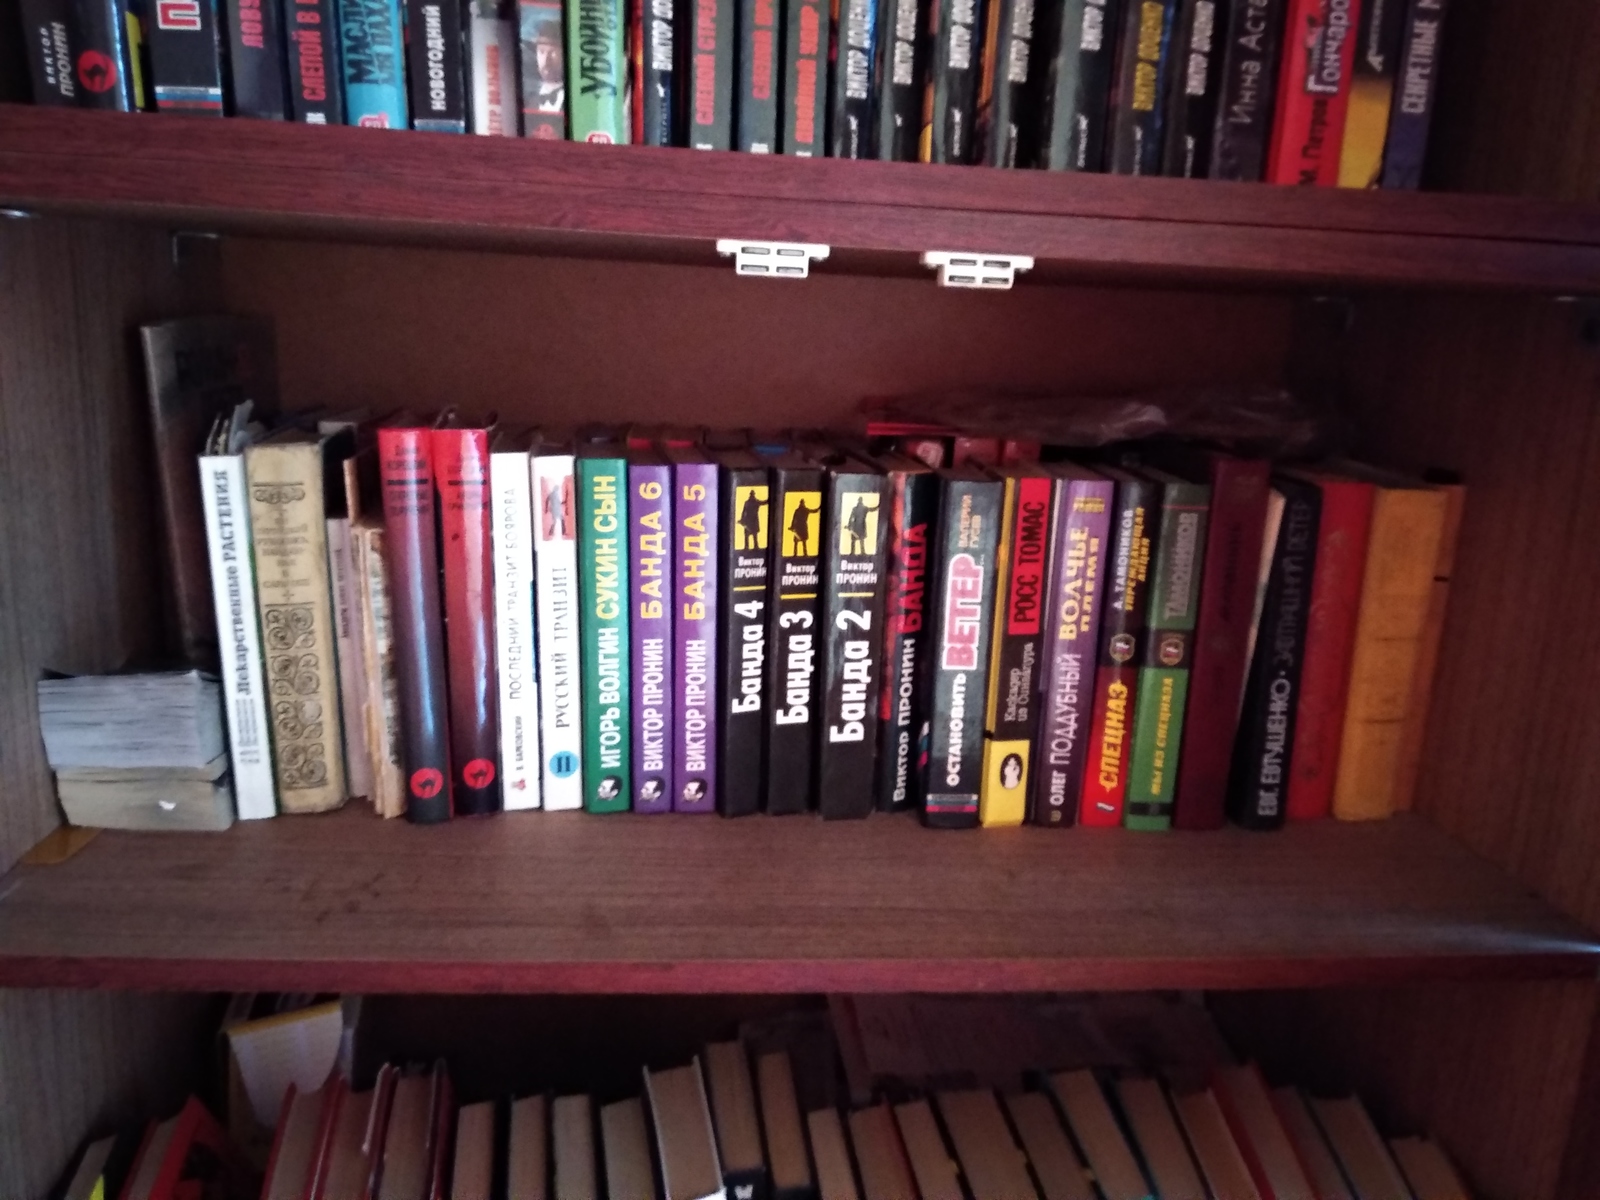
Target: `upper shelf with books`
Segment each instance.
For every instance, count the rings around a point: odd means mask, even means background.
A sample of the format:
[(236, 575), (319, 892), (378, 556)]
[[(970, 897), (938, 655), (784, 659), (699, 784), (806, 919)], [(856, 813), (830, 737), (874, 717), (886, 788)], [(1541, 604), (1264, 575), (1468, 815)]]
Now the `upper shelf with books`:
[(1516, 289), (1552, 293), (1590, 293), (1600, 286), (1600, 207), (1495, 197), (1291, 187), (588, 145), (236, 120), (222, 122), (0, 104), (0, 204), (13, 209), (161, 221), (174, 229), (715, 264), (717, 238), (820, 242), (834, 251), (819, 269), (912, 273), (926, 250), (1032, 255), (1038, 264), (1026, 281), (1077, 279), (1263, 286), (1373, 286)]
[(427, 828), (351, 812), (247, 823), (221, 835), (103, 833), (65, 864), (19, 867), (0, 883), (0, 987), (92, 986), (210, 990), (513, 992), (673, 992), (950, 991), (1283, 987), (1466, 978), (1595, 976), (1600, 941), (1420, 819), (1296, 824), (1270, 839), (1236, 829), (1196, 835), (1023, 828), (968, 835), (924, 829), (908, 816), (833, 823), (807, 819), (512, 814)]

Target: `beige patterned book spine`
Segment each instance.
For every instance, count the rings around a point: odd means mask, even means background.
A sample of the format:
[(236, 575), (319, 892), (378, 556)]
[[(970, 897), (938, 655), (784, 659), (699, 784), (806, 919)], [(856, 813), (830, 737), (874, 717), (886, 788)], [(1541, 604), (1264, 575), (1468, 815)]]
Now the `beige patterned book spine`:
[(387, 552), (384, 525), (361, 520), (352, 524), (352, 540), (361, 593), (362, 664), (366, 677), (364, 712), (373, 780), (371, 803), (380, 817), (404, 816), (405, 794), (400, 751), (399, 712), (399, 688), (394, 658), (393, 633), (387, 572)]

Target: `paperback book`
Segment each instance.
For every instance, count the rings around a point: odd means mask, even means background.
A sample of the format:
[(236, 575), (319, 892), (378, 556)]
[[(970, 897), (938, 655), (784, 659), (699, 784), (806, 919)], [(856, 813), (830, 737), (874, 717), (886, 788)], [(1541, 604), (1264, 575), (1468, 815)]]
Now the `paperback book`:
[(816, 739), (817, 675), (820, 653), (820, 603), (822, 559), (822, 469), (796, 453), (772, 459), (772, 515), (779, 520), (773, 557), (768, 694), (771, 699), (767, 736), (767, 812), (778, 814), (805, 812), (811, 804)]
[(406, 129), (409, 123), (403, 62), (404, 32), (400, 0), (339, 0), (341, 57), (348, 124), (374, 128)]
[(632, 810), (640, 812), (670, 812), (677, 793), (674, 787), (675, 642), (673, 638), (676, 584), (672, 468), (653, 452), (630, 452), (628, 475), (630, 536), (633, 754)]
[(466, 133), (468, 107), (463, 53), (464, 36), (463, 17), (465, 6), (437, 0), (405, 0), (407, 85), (412, 128), (419, 130), (450, 133)]
[(771, 493), (767, 469), (752, 452), (736, 449), (715, 453), (719, 465), (721, 572), (718, 659), (721, 675), (717, 739), (720, 750), (717, 794), (723, 816), (747, 815), (761, 811), (765, 793), (765, 754)]
[(631, 730), (628, 698), (631, 693), (630, 633), (626, 607), (629, 593), (627, 463), (621, 445), (602, 443), (585, 446), (575, 459), (579, 512), (579, 574), (582, 614), (583, 804), (588, 811), (602, 813), (627, 811), (631, 794)]
[(884, 460), (887, 482), (888, 534), (883, 663), (884, 680), (880, 692), (876, 798), (877, 808), (890, 812), (919, 806), (926, 733), (925, 700), (920, 682), (926, 663), (928, 639), (928, 589), (930, 582), (930, 545), (936, 531), (941, 491), (939, 475), (924, 463), (896, 456)]
[(580, 596), (577, 538), (578, 513), (574, 457), (569, 447), (557, 443), (536, 446), (532, 461), (537, 618), (536, 623), (540, 686), (540, 724), (543, 758), (543, 801), (547, 810), (577, 809), (583, 804), (583, 723), (581, 693)]
[(719, 582), (716, 572), (719, 510), (717, 466), (695, 448), (669, 448), (667, 453), (672, 465), (674, 548), (676, 570), (674, 628), (675, 717), (674, 812), (707, 813), (716, 811), (717, 714), (717, 613)]
[(1064, 0), (1048, 9), (1044, 18), (1050, 22), (1043, 44), (1050, 56), (1039, 101), (1040, 108), (1037, 165), (1048, 170), (1098, 171), (1103, 167), (1109, 111), (1108, 100), (1114, 73), (1115, 55), (1122, 0)]
[(197, 116), (223, 117), (223, 50), (217, 0), (159, 0), (154, 6), (154, 20), (147, 25), (152, 88), (157, 110)]

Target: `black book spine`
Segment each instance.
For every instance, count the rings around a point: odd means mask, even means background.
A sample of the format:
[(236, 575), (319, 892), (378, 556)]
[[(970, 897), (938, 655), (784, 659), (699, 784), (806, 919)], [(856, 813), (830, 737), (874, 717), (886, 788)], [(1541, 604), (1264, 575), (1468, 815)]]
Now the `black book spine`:
[(1284, 20), (1284, 0), (1232, 0), (1222, 64), (1209, 170), (1210, 178), (1237, 181), (1259, 181), (1264, 177), (1276, 92), (1276, 78)]
[(837, 11), (834, 34), (834, 54), (830, 119), (830, 152), (832, 157), (858, 159), (875, 157), (872, 105), (876, 86), (874, 76), (877, 63), (877, 14), (875, 0), (835, 0)]
[(1286, 816), (1285, 798), (1289, 780), (1321, 507), (1321, 489), (1304, 481), (1276, 477), (1273, 486), (1284, 493), (1285, 505), (1275, 548), (1236, 741), (1229, 799), (1229, 816), (1243, 827), (1266, 830), (1281, 828)]
[(977, 136), (977, 103), (981, 72), (983, 0), (931, 0), (931, 11), (934, 17), (934, 58), (930, 68), (932, 100), (928, 110), (929, 124), (926, 133), (926, 156), (929, 162), (965, 165), (975, 161)]
[[(467, 128), (467, 107), (463, 55), (464, 35), (461, 4), (442, 0), (405, 0), (407, 87), (412, 127), (419, 130), (465, 133)], [(555, 37), (560, 44), (560, 5), (547, 5), (554, 12)], [(533, 40), (524, 32), (525, 40)]]
[(333, 126), (345, 122), (337, 32), (335, 0), (285, 0), (285, 18), (291, 109), (294, 121)]
[(140, 107), (134, 88), (133, 50), (129, 36), (130, 19), (122, 0), (73, 0), (69, 22), (75, 54), (75, 82), (79, 105), (88, 108), (118, 111), (130, 111)]
[(1039, 88), (1032, 78), (1035, 71), (1035, 0), (990, 0), (989, 26), (986, 32), (980, 122), (982, 127), (983, 159), (990, 166), (1014, 168), (1032, 166), (1036, 150), (1036, 105), (1029, 101)]
[(915, 161), (918, 155), (918, 139), (923, 98), (924, 40), (921, 35), (926, 23), (918, 0), (879, 0), (878, 33), (878, 61), (876, 69), (876, 154), (879, 159), (897, 161)]
[(819, 0), (785, 0), (783, 51), (784, 73), (780, 140), (782, 153), (805, 157), (822, 157), (825, 151), (829, 39), (828, 15)]
[(22, 0), (21, 10), (34, 102), (39, 105), (68, 106), (76, 105), (78, 92), (74, 68), (75, 57), (69, 0)]
[(887, 481), (883, 473), (851, 464), (829, 471), (823, 611), (826, 631), (822, 695), (824, 706), (818, 765), (819, 805), (823, 818), (856, 818), (868, 816), (874, 805), (874, 768), (878, 744), (878, 701), (882, 683)]
[(745, 152), (774, 153), (777, 145), (779, 110), (777, 91), (779, 63), (779, 0), (740, 0), (740, 25), (738, 67), (739, 87), (736, 111), (738, 149)]
[(982, 773), (984, 711), (989, 671), (1002, 492), (999, 481), (945, 476), (939, 534), (935, 541), (938, 566), (931, 639), (933, 653), (928, 670), (930, 734), (924, 781), (924, 819), (931, 827), (974, 828), (979, 822), (979, 795)]
[(1411, 0), (1407, 12), (1402, 53), (1389, 124), (1382, 178), (1383, 188), (1412, 189), (1420, 188), (1435, 101), (1440, 51), (1447, 0)]
[(1048, 70), (1044, 73), (1038, 105), (1040, 126), (1036, 154), (1037, 166), (1051, 170), (1101, 171), (1104, 165), (1110, 94), (1122, 0), (1066, 0), (1055, 7), (1043, 44), (1051, 53)]
[(154, 6), (155, 18), (147, 25), (153, 89), (157, 110), (198, 116), (223, 117), (223, 95), (221, 29), (215, 0), (157, 0)]
[(1175, 0), (1129, 0), (1123, 19), (1112, 108), (1108, 169), (1114, 173), (1134, 175), (1160, 175), (1163, 162), (1162, 125), (1162, 101), (1167, 91), (1165, 83), (1171, 64), (1171, 47)]
[(820, 605), (821, 580), (822, 472), (816, 467), (780, 466), (773, 469), (773, 536), (769, 652), (767, 746), (767, 812), (777, 814), (803, 813), (810, 808), (818, 722), (816, 674), (821, 652)]
[(728, 150), (734, 145), (733, 99), (735, 94), (734, 65), (736, 0), (694, 0), (687, 103), (689, 108), (689, 145), (697, 150)]
[(225, 0), (225, 22), (228, 39), (228, 70), (232, 115), (285, 121), (289, 116), (283, 19), (279, 0)]
[(722, 673), (718, 734), (720, 779), (717, 791), (719, 810), (725, 817), (759, 813), (764, 798), (769, 575), (770, 486), (766, 469), (758, 466), (723, 467), (721, 477), (722, 587), (720, 591), (720, 661)]
[(1166, 119), (1165, 175), (1188, 178), (1206, 178), (1209, 173), (1214, 128), (1221, 78), (1222, 22), (1226, 17), (1225, 0), (1185, 0), (1176, 31)]
[(884, 812), (921, 806), (921, 761), (924, 757), (926, 726), (924, 696), (928, 635), (929, 549), (938, 515), (940, 484), (938, 475), (930, 471), (891, 471), (889, 475), (889, 558), (884, 627), (884, 681), (880, 695), (876, 802)]
[(682, 145), (682, 118), (678, 92), (681, 79), (678, 31), (680, 7), (675, 0), (630, 0), (637, 5), (636, 45), (634, 50), (639, 98), (637, 107), (639, 126), (634, 140), (641, 144), (660, 146)]

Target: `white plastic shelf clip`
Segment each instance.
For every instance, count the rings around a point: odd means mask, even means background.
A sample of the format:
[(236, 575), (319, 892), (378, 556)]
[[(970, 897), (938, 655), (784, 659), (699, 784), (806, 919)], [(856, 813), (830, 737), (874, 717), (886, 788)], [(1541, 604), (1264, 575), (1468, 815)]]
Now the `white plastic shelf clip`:
[(1031, 269), (1034, 264), (1033, 256), (1022, 255), (984, 254), (965, 252), (930, 251), (923, 254), (921, 260), (924, 266), (936, 269), (938, 286), (1000, 290), (1011, 290), (1017, 272)]
[(743, 276), (802, 279), (807, 278), (811, 262), (827, 259), (831, 248), (823, 244), (792, 243), (735, 239), (718, 239), (716, 246), (719, 255), (733, 255), (736, 274)]

